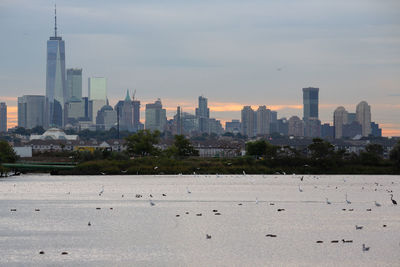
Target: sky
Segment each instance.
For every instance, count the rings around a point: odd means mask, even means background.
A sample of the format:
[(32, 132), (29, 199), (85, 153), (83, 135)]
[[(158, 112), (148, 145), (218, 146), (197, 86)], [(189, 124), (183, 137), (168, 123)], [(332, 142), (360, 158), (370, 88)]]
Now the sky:
[[(107, 77), (108, 97), (111, 105), (124, 98), (127, 90), (136, 90), (136, 98), (142, 101), (142, 120), (144, 120), (144, 104), (161, 99), (169, 117), (173, 116), (178, 104), (187, 112), (193, 112), (200, 94), (208, 98), (211, 116), (224, 122), (233, 119), (240, 119), (240, 110), (245, 104), (256, 108), (261, 104), (278, 111), (278, 117), (302, 116), (302, 87), (320, 87), (319, 102), (320, 121), (332, 123), (333, 113), (338, 106), (344, 106), (348, 112), (354, 112), (359, 101), (367, 101), (371, 106), (372, 120), (380, 124), (385, 136), (400, 136), (400, 0), (341, 0), (331, 1), (309, 0), (225, 0), (213, 1), (171, 0), (167, 1), (103, 0), (57, 0), (58, 33), (66, 42), (66, 68), (76, 67), (83, 69), (83, 93), (87, 96), (87, 78), (93, 76)], [(54, 1), (42, 0), (0, 0), (0, 102), (7, 102), (9, 115), (9, 127), (14, 126), (17, 120), (17, 97), (27, 94), (45, 94), (46, 42), (54, 33)]]

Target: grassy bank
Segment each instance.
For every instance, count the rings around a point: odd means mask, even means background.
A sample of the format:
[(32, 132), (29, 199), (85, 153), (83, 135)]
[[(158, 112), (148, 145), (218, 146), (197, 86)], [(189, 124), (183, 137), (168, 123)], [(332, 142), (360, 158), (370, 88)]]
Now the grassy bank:
[(69, 170), (61, 170), (54, 173), (62, 175), (98, 175), (102, 174), (111, 175), (143, 175), (166, 174), (241, 174), (266, 174), (285, 173), (290, 174), (294, 173), (299, 174), (400, 174), (400, 169), (389, 162), (384, 161), (373, 165), (369, 165), (347, 162), (342, 162), (340, 165), (335, 162), (316, 162), (311, 160), (303, 159), (279, 161), (256, 159), (252, 157), (243, 157), (231, 159), (218, 159), (210, 158), (206, 159), (198, 158), (177, 159), (154, 157), (145, 157), (128, 160), (101, 160), (89, 161), (78, 164), (76, 168)]

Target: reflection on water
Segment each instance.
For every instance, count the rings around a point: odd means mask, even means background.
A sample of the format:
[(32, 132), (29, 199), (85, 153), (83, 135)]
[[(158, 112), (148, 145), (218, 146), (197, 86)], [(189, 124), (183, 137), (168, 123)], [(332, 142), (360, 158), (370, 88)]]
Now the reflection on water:
[[(0, 265), (138, 266), (249, 266), (283, 265), (306, 266), (314, 265), (367, 266), (397, 266), (400, 262), (400, 207), (392, 205), (389, 191), (393, 191), (394, 199), (400, 200), (400, 176), (305, 176), (301, 182), (300, 175), (273, 176), (262, 175), (214, 176), (72, 176), (24, 175), (0, 180)], [(362, 244), (371, 249), (363, 253)], [(351, 204), (346, 204), (345, 194)], [(343, 243), (342, 239), (353, 242)], [(364, 227), (357, 230), (356, 225)]]

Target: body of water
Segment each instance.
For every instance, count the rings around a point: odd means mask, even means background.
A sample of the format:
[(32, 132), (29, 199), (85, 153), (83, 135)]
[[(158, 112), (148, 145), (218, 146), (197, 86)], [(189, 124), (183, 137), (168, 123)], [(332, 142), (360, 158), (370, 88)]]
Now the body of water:
[[(24, 175), (0, 179), (0, 265), (13, 266), (36, 266), (40, 265), (85, 266), (400, 266), (400, 207), (393, 205), (390, 194), (400, 201), (400, 176), (395, 176), (257, 175), (139, 176), (71, 176)], [(363, 252), (362, 244), (371, 249)]]

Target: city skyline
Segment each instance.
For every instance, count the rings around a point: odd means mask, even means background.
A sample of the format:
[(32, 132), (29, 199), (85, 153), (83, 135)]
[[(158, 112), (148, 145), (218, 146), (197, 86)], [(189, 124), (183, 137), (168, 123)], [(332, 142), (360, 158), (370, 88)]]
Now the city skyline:
[[(372, 20), (373, 6), (378, 8), (377, 17), (395, 24), (399, 22), (396, 11), (383, 6), (376, 1), (362, 5), (355, 22), (351, 22), (349, 14), (345, 12), (345, 23), (332, 28), (336, 31), (343, 32), (346, 22), (358, 29), (365, 29), (366, 25), (380, 26), (382, 28), (368, 33), (375, 37), (375, 42), (369, 41), (357, 56), (368, 55), (359, 62), (353, 58), (343, 65), (328, 60), (324, 68), (323, 59), (332, 59), (326, 54), (318, 54), (323, 58), (317, 59), (312, 51), (307, 55), (313, 60), (307, 61), (302, 65), (296, 54), (289, 54), (294, 58), (288, 58), (285, 50), (277, 50), (277, 54), (283, 58), (263, 55), (257, 60), (251, 52), (247, 58), (241, 53), (227, 61), (227, 55), (220, 59), (215, 53), (222, 51), (218, 44), (223, 40), (219, 37), (211, 42), (217, 44), (215, 51), (206, 46), (206, 54), (199, 52), (198, 58), (220, 66), (195, 66), (182, 62), (171, 67), (167, 60), (180, 60), (182, 55), (169, 54), (163, 49), (155, 57), (148, 51), (138, 49), (145, 54), (141, 58), (134, 52), (127, 54), (125, 59), (109, 50), (97, 51), (106, 47), (96, 47), (96, 60), (88, 49), (86, 42), (95, 40), (96, 30), (83, 27), (84, 35), (72, 26), (82, 19), (92, 24), (97, 22), (103, 25), (105, 17), (112, 14), (104, 9), (109, 5), (101, 1), (85, 19), (80, 12), (88, 11), (88, 4), (83, 1), (80, 5), (60, 0), (58, 16), (61, 20), (61, 33), (66, 41), (66, 68), (83, 68), (83, 80), (93, 76), (105, 76), (109, 82), (109, 95), (117, 96), (109, 99), (112, 106), (124, 96), (125, 88), (137, 89), (137, 94), (143, 106), (160, 97), (167, 112), (168, 118), (172, 118), (178, 105), (186, 112), (194, 113), (197, 95), (203, 95), (209, 99), (210, 114), (223, 122), (240, 118), (240, 109), (249, 104), (255, 109), (261, 105), (279, 112), (278, 117), (302, 116), (301, 88), (310, 86), (321, 88), (319, 108), (321, 122), (333, 123), (333, 112), (338, 106), (343, 106), (348, 110), (353, 110), (360, 101), (368, 102), (372, 110), (372, 121), (379, 122), (384, 131), (383, 135), (400, 135), (399, 114), (400, 107), (398, 103), (400, 78), (395, 75), (399, 69), (399, 48), (395, 46), (399, 32), (387, 33), (390, 28), (387, 24)], [(40, 59), (33, 55), (24, 67), (18, 57), (11, 64), (7, 54), (0, 65), (3, 75), (0, 80), (2, 95), (0, 101), (8, 104), (9, 128), (15, 126), (16, 116), (16, 100), (19, 95), (43, 95), (45, 64), (42, 57), (45, 52), (45, 44), (36, 36), (47, 36), (52, 32), (44, 30), (51, 28), (53, 6), (43, 2), (34, 8), (27, 2), (27, 7), (20, 6), (23, 1), (1, 3), (6, 15), (13, 14), (17, 16), (3, 17), (6, 24), (21, 16), (28, 8), (32, 8), (34, 17), (40, 14), (44, 17), (34, 21), (33, 25), (45, 25), (27, 34), (31, 47), (23, 47), (26, 51), (19, 49), (21, 56), (35, 49), (39, 52)], [(245, 14), (259, 14), (255, 18), (262, 20), (262, 12), (257, 13), (255, 7), (280, 6), (276, 4), (264, 4), (254, 0), (251, 4), (228, 3), (223, 1), (223, 4), (214, 6), (224, 15), (220, 20), (230, 22), (232, 14), (236, 12), (243, 21), (243, 28), (255, 29), (249, 26), (255, 21)], [(136, 13), (143, 11), (159, 11), (159, 16), (150, 12), (151, 16), (168, 23), (164, 25), (169, 32), (174, 30), (168, 22), (176, 20), (164, 16), (172, 13), (171, 7), (160, 4), (149, 5), (136, 3), (130, 4), (119, 1), (113, 6), (117, 11), (126, 6), (125, 14)], [(143, 25), (134, 24), (130, 17), (126, 20), (130, 26), (137, 26), (138, 36), (128, 31), (126, 25), (122, 25), (121, 31), (108, 41), (107, 45), (112, 48), (123, 48), (117, 36), (140, 42), (150, 42), (139, 30)], [(342, 58), (351, 54), (343, 47), (347, 45), (354, 46), (354, 39), (350, 38), (337, 43), (333, 48), (322, 44), (322, 50), (339, 49), (334, 51)], [(280, 42), (281, 38), (272, 38), (271, 43), (264, 40), (257, 42), (251, 38), (255, 32), (250, 32), (248, 41), (257, 48), (257, 52), (267, 52), (259, 45), (264, 44), (267, 48)], [(175, 13), (178, 21), (188, 19), (178, 12), (191, 10), (196, 4), (182, 4)], [(19, 36), (14, 31), (8, 31), (3, 34), (12, 38), (5, 38), (4, 47), (8, 47), (13, 39)], [(305, 0), (313, 11), (321, 11), (320, 15), (325, 14), (328, 10), (324, 7)], [(113, 31), (121, 22), (113, 15), (113, 19), (106, 31)], [(165, 44), (175, 52), (178, 47), (190, 48), (186, 44), (174, 42), (172, 48), (167, 41)], [(159, 26), (154, 29), (156, 41), (163, 41)], [(284, 30), (276, 16), (269, 20), (279, 29)], [(346, 6), (341, 2), (333, 5), (337, 10), (348, 11)], [(21, 77), (15, 78), (12, 72), (18, 65), (21, 69)], [(22, 23), (15, 26), (23, 32), (32, 28)], [(312, 41), (308, 46), (300, 46), (300, 50), (314, 48), (321, 52)], [(201, 24), (195, 19), (204, 19), (200, 16), (194, 16), (193, 28), (197, 28)], [(310, 22), (309, 29), (317, 29), (314, 21), (303, 18), (305, 22)], [(176, 29), (176, 34), (181, 37), (188, 32), (184, 29)], [(243, 68), (233, 68), (227, 65), (244, 62)], [(343, 66), (345, 71), (352, 71), (350, 75), (338, 72), (338, 66)], [(232, 52), (241, 46), (227, 45), (228, 52)], [(147, 26), (151, 22), (139, 14), (139, 19)], [(126, 67), (126, 61), (134, 58), (132, 67)], [(291, 39), (294, 43), (310, 39), (298, 38)], [(329, 16), (328, 19), (316, 18), (322, 22), (333, 22)], [(236, 32), (231, 36), (240, 39), (242, 33)], [(188, 34), (188, 41), (193, 42), (193, 37), (202, 37)], [(226, 28), (215, 30), (225, 36)], [(300, 30), (303, 34), (307, 27), (300, 24)], [(264, 25), (259, 29), (267, 31), (272, 29)], [(292, 25), (297, 18), (288, 20), (288, 25)], [(333, 74), (334, 82), (325, 78)], [(86, 96), (87, 86), (84, 82), (83, 92)], [(205, 41), (211, 30), (205, 30)], [(215, 20), (209, 27), (219, 26)], [(241, 11), (234, 9), (240, 6), (245, 8)], [(256, 69), (250, 67), (251, 63), (256, 63)], [(1, 33), (6, 30), (4, 26), (0, 26)], [(294, 61), (287, 66), (285, 61)], [(394, 1), (388, 5), (397, 6)], [(200, 46), (205, 44), (199, 38)], [(319, 70), (315, 70), (316, 65), (321, 66)], [(222, 5), (229, 10), (221, 10)], [(121, 70), (117, 74), (112, 69)], [(305, 70), (299, 70), (300, 64)], [(126, 75), (129, 71), (135, 75)], [(172, 1), (171, 6), (178, 4)], [(152, 80), (147, 76), (151, 73)], [(205, 8), (203, 4), (196, 5)], [(210, 53), (216, 58), (209, 57)], [(101, 67), (94, 66), (94, 62)]]

